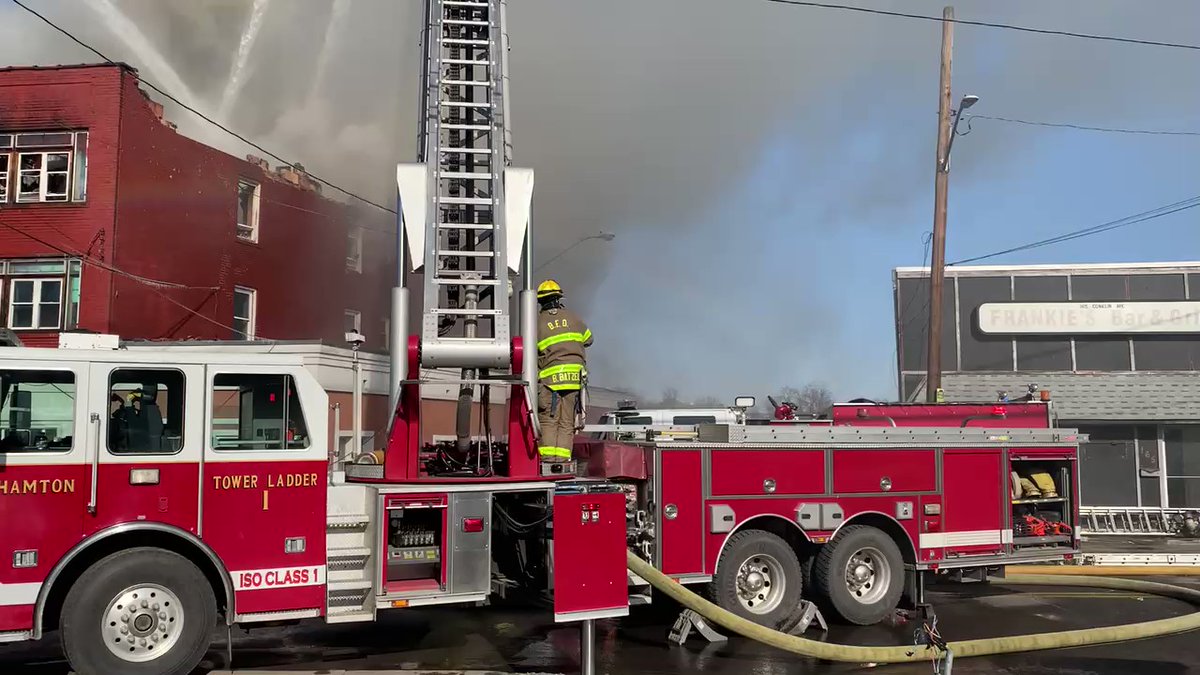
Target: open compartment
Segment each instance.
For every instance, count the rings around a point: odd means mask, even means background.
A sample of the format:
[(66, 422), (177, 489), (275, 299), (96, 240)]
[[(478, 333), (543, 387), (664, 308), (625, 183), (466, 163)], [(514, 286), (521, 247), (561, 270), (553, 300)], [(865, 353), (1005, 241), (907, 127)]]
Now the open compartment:
[(387, 504), (385, 587), (388, 593), (443, 589), (446, 582), (445, 565), (446, 517), (447, 511), (444, 498), (391, 498)]
[(1025, 550), (1036, 547), (1069, 547), (1073, 545), (1075, 527), (1073, 505), (1074, 477), (1073, 464), (1069, 459), (1054, 457), (1011, 457), (1010, 464), (1011, 525), (1013, 533), (1012, 544), (1015, 549)]

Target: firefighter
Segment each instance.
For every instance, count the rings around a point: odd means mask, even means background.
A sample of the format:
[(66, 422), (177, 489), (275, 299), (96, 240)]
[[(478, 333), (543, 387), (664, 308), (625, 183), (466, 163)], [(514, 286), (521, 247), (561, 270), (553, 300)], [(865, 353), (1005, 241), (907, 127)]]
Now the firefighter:
[(545, 280), (537, 289), (539, 308), (537, 336), (539, 380), (538, 395), (538, 417), (541, 429), (539, 452), (542, 462), (566, 462), (571, 460), (573, 440), (577, 428), (576, 418), (582, 411), (581, 392), (586, 384), (586, 365), (585, 348), (592, 345), (592, 335), (583, 320), (564, 307), (562, 287), (555, 280)]

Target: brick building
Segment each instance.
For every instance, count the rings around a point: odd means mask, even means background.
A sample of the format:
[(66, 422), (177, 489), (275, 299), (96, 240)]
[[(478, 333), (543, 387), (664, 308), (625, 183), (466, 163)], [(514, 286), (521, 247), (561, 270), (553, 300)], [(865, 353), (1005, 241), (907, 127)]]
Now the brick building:
[(349, 205), (322, 195), (318, 184), (297, 167), (272, 168), (255, 157), (239, 159), (179, 134), (140, 87), (136, 71), (126, 65), (0, 68), (0, 322), (29, 346), (54, 346), (60, 330), (80, 329), (119, 334), (122, 338), (160, 340), (253, 338), (318, 340), (342, 345), (344, 332), (352, 327), (367, 336), (367, 350), (380, 351), (386, 348), (388, 298), (394, 266), (394, 217), (369, 206)]

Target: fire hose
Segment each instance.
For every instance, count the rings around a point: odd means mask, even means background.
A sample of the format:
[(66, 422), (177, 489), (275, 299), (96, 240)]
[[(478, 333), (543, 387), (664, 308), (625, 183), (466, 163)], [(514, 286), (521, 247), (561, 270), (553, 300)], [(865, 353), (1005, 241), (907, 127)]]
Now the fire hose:
[[(762, 626), (722, 608), (691, 591), (665, 575), (631, 551), (627, 551), (627, 565), (630, 571), (648, 582), (656, 589), (717, 625), (748, 638), (796, 654), (828, 661), (860, 663), (894, 663), (924, 661), (930, 660), (932, 647), (924, 645), (887, 646), (881, 647), (835, 644), (794, 636)], [(1130, 641), (1181, 633), (1200, 628), (1200, 610), (1182, 616), (1128, 624), (1042, 633), (947, 642), (945, 651), (955, 658), (1035, 651)], [(1070, 587), (1089, 587), (1157, 595), (1185, 601), (1200, 607), (1200, 591), (1168, 584), (1120, 578), (1046, 575), (1021, 575), (1015, 578), (993, 580), (1006, 585)]]

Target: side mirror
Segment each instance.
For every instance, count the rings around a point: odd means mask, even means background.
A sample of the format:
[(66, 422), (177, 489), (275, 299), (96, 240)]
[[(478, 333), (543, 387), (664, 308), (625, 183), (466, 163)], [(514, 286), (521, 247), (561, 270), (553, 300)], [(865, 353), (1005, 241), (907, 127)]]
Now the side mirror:
[(749, 409), (755, 407), (756, 399), (752, 396), (740, 396), (735, 398), (734, 405), (735, 408)]

